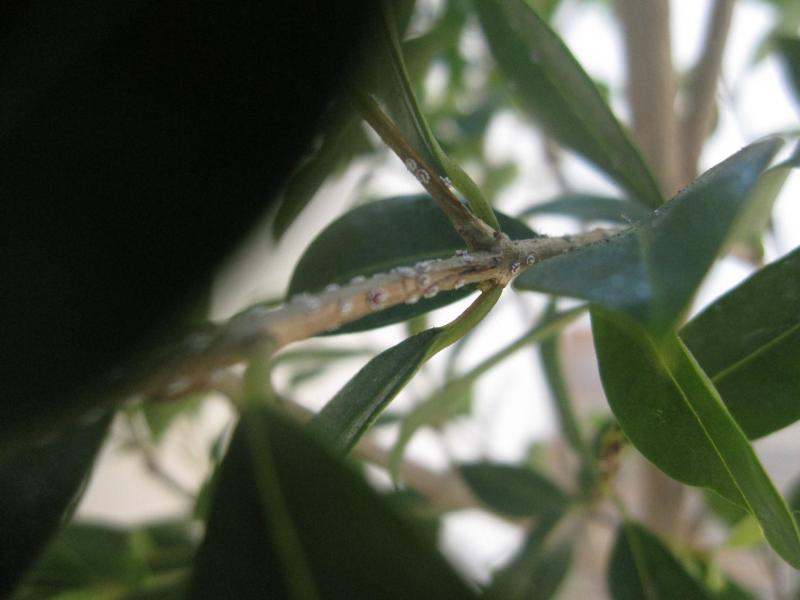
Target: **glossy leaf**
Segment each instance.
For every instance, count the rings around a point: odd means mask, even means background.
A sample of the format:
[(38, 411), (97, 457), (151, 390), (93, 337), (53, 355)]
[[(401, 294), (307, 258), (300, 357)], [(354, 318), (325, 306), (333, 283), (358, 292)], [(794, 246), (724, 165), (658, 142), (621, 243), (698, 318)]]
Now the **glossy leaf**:
[(188, 598), (393, 598), (428, 597), (461, 599), (474, 597), (470, 590), (453, 572), (442, 557), (422, 540), (360, 477), (312, 437), (284, 417), (263, 407), (253, 407), (244, 413), (222, 465), (205, 538), (197, 556), (194, 576)]
[(87, 425), (73, 425), (63, 430), (58, 436), (47, 442), (26, 447), (0, 466), (0, 598), (10, 592), (43, 549), (50, 538), (69, 515), (91, 469), (97, 452), (105, 436), (110, 419), (106, 417)]
[[(331, 283), (342, 284), (359, 275), (366, 276), (388, 271), (395, 266), (412, 266), (419, 261), (452, 256), (456, 250), (464, 249), (464, 243), (447, 219), (427, 195), (395, 197), (374, 202), (350, 211), (335, 221), (319, 234), (306, 250), (296, 266), (289, 286), (288, 295), (318, 292)], [(421, 299), (417, 304), (396, 306), (366, 317), (339, 329), (336, 333), (361, 331), (403, 321), (461, 299), (475, 290), (475, 286), (466, 286), (462, 289), (443, 292), (430, 299)], [(514, 240), (535, 237), (535, 233), (522, 223), (498, 213), (503, 230)]]
[(690, 485), (708, 487), (752, 513), (758, 520), (770, 544), (788, 562), (796, 567), (800, 566), (800, 532), (785, 503), (768, 477), (744, 434), (725, 407), (713, 386), (684, 345), (677, 337), (664, 338), (659, 345), (642, 329), (623, 317), (595, 309), (592, 313), (593, 333), (602, 382), (609, 405), (630, 441), (652, 462), (671, 477)]
[(311, 426), (328, 440), (333, 446), (341, 451), (348, 451), (376, 420), (386, 407), (424, 363), (433, 355), (454, 342), (477, 324), (494, 305), (502, 292), (501, 288), (496, 288), (481, 295), (462, 315), (447, 326), (429, 329), (409, 338), (376, 356), (355, 375), (312, 420)]
[(544, 214), (557, 214), (576, 218), (586, 221), (606, 221), (625, 225), (640, 221), (648, 215), (649, 211), (640, 204), (625, 199), (581, 193), (565, 193), (549, 201), (538, 203), (522, 211), (517, 217), (520, 218)]
[(578, 152), (613, 178), (629, 192), (634, 200), (653, 208), (659, 206), (663, 200), (656, 183), (641, 156), (591, 80), (558, 35), (522, 0), (478, 0), (474, 4), (493, 55), (510, 82), (523, 108), (530, 113), (545, 130), (562, 144)]
[(509, 563), (493, 575), (491, 583), (483, 597), (489, 600), (546, 600), (555, 597), (571, 563), (573, 545), (571, 540), (558, 540), (548, 539), (560, 516), (557, 512), (542, 515), (537, 521), (536, 525), (526, 539), (523, 548)]
[(681, 598), (697, 600), (706, 599), (710, 600), (714, 597), (701, 583), (695, 580), (657, 537), (638, 524), (626, 521), (618, 530), (608, 567), (607, 578), (610, 595), (613, 600), (668, 600)]
[(800, 419), (800, 281), (800, 249), (796, 249), (785, 257), (763, 268), (705, 309), (682, 329), (681, 337), (715, 386), (737, 422), (751, 439), (767, 435)]
[(535, 516), (541, 513), (563, 511), (568, 503), (568, 499), (561, 489), (548, 478), (532, 469), (521, 466), (486, 463), (461, 464), (459, 472), (474, 494), (491, 509), (501, 513), (517, 517)]
[(658, 334), (667, 331), (684, 313), (703, 277), (728, 240), (737, 223), (737, 219), (761, 173), (781, 145), (779, 139), (770, 139), (749, 146), (707, 172), (662, 207), (621, 234), (601, 243), (590, 245), (548, 260), (520, 275), (515, 282), (515, 287), (587, 299), (595, 305), (625, 313)]

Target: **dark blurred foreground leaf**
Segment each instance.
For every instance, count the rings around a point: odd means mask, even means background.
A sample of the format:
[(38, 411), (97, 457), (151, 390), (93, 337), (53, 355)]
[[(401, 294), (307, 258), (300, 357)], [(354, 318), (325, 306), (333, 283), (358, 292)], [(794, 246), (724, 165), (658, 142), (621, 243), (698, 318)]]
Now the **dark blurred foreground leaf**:
[(568, 503), (568, 499), (561, 489), (548, 478), (532, 469), (520, 466), (489, 463), (462, 464), (458, 470), (474, 494), (490, 508), (499, 512), (516, 517), (525, 517), (538, 515), (543, 513), (563, 511)]
[(737, 422), (751, 439), (767, 435), (800, 419), (800, 295), (800, 249), (796, 249), (783, 258), (763, 268), (705, 309), (682, 329), (681, 336), (705, 372), (709, 376)]
[(703, 277), (732, 234), (739, 214), (757, 183), (760, 174), (780, 147), (782, 141), (773, 138), (750, 145), (707, 172), (662, 207), (618, 236), (550, 259), (520, 275), (513, 284), (518, 288), (587, 299), (595, 305), (625, 313), (658, 334), (667, 331), (684, 313)]
[(578, 152), (621, 184), (635, 200), (652, 208), (659, 206), (663, 200), (656, 184), (644, 161), (603, 99), (598, 90), (557, 34), (522, 0), (479, 0), (474, 3), (493, 55), (512, 84), (524, 108), (533, 115), (547, 132), (564, 145)]
[(536, 204), (522, 211), (517, 217), (522, 218), (542, 214), (558, 214), (576, 218), (586, 221), (605, 221), (622, 224), (630, 224), (641, 220), (649, 215), (650, 211), (638, 204), (628, 200), (612, 197), (581, 193), (565, 193), (549, 201)]
[(595, 309), (592, 313), (593, 332), (602, 382), (610, 406), (627, 437), (653, 463), (670, 476), (687, 484), (709, 488), (752, 513), (758, 520), (770, 544), (791, 566), (800, 567), (800, 534), (794, 519), (763, 468), (744, 434), (723, 404), (712, 384), (678, 337), (666, 338), (659, 347), (644, 330), (624, 317)]
[(541, 516), (532, 531), (527, 537), (521, 550), (508, 564), (493, 575), (492, 580), (483, 597), (489, 600), (547, 600), (555, 596), (570, 566), (573, 544), (571, 540), (552, 539), (551, 533), (560, 518), (560, 513), (548, 513)]
[(674, 599), (699, 600), (711, 600), (714, 596), (692, 577), (657, 537), (636, 523), (626, 521), (619, 528), (608, 566), (607, 577), (609, 590), (613, 600), (670, 600)]
[(800, 38), (794, 37), (782, 37), (777, 40), (777, 48), (784, 61), (795, 96), (796, 103), (800, 104)]
[[(350, 211), (335, 221), (319, 234), (306, 250), (295, 267), (289, 287), (288, 295), (319, 292), (328, 284), (343, 284), (357, 276), (368, 276), (389, 270), (397, 266), (412, 266), (419, 261), (452, 256), (458, 249), (464, 249), (464, 243), (447, 219), (427, 195), (396, 197), (373, 202)], [(475, 286), (466, 286), (462, 289), (443, 292), (430, 299), (421, 299), (417, 304), (396, 306), (359, 320), (339, 329), (336, 333), (361, 331), (395, 323), (446, 305), (464, 297), (475, 290)], [(535, 233), (522, 223), (505, 215), (497, 214), (503, 230), (514, 240), (535, 237)]]
[(189, 598), (396, 598), (426, 598), (464, 599), (475, 597), (435, 550), (427, 545), (362, 479), (295, 424), (265, 408), (255, 406), (244, 413), (222, 465), (205, 538), (199, 552)]
[(97, 452), (105, 436), (111, 417), (104, 417), (88, 425), (71, 425), (50, 441), (23, 449), (7, 462), (0, 464), (0, 598), (11, 591), (44, 548), (50, 538), (69, 515), (91, 470)]

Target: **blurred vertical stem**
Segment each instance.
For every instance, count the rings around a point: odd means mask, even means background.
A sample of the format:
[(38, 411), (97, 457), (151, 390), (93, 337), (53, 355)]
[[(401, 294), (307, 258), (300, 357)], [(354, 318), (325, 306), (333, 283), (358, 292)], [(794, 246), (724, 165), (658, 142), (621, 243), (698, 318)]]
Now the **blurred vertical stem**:
[[(623, 32), (626, 50), (628, 97), (633, 119), (632, 127), (634, 138), (640, 146), (657, 178), (666, 197), (670, 197), (680, 186), (680, 167), (679, 122), (674, 109), (675, 91), (676, 87), (672, 61), (669, 0), (617, 0), (617, 10)], [(681, 519), (684, 496), (684, 487), (644, 460), (640, 460), (642, 472), (639, 481), (641, 493), (641, 516), (643, 521), (659, 532), (673, 534)]]
[(555, 336), (542, 342), (540, 346), (540, 357), (547, 382), (553, 397), (561, 431), (580, 460), (579, 484), (582, 491), (587, 492), (594, 484), (598, 470), (595, 460), (581, 433), (577, 418), (573, 409), (573, 403), (563, 373), (559, 351), (560, 347), (560, 336)]

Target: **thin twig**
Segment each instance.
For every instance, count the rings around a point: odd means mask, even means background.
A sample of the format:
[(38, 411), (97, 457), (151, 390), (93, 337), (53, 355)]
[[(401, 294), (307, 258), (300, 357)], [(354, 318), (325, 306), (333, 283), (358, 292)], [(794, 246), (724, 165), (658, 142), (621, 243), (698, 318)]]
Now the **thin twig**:
[(691, 79), (686, 92), (686, 109), (681, 125), (681, 171), (682, 185), (687, 184), (697, 176), (698, 162), (703, 145), (710, 131), (714, 109), (715, 94), (721, 70), (724, 51), (730, 29), (734, 7), (734, 0), (715, 0), (709, 21), (702, 53), (692, 71)]
[(453, 226), (471, 250), (486, 250), (495, 247), (497, 238), (502, 235), (476, 216), (456, 197), (443, 177), (439, 175), (407, 141), (405, 137), (371, 97), (356, 90), (352, 90), (350, 95), (354, 104), (364, 118), (381, 138), (403, 162), (406, 167), (418, 180), (449, 219)]

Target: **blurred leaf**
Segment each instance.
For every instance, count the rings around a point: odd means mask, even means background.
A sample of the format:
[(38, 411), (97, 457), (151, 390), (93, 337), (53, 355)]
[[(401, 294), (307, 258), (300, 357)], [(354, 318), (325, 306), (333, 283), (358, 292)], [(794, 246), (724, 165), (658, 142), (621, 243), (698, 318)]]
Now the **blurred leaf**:
[(580, 219), (584, 221), (606, 221), (614, 223), (627, 224), (640, 221), (649, 215), (650, 211), (638, 204), (628, 200), (585, 193), (565, 193), (549, 201), (533, 205), (520, 213), (517, 218), (522, 218), (542, 214), (559, 214)]
[(445, 327), (433, 328), (411, 337), (376, 356), (355, 375), (314, 418), (311, 426), (328, 440), (337, 449), (344, 452), (349, 451), (385, 408), (424, 363), (432, 356), (455, 341), (479, 322), (494, 305), (502, 292), (499, 287), (483, 294), (457, 319)]
[(445, 385), (425, 400), (417, 405), (404, 417), (399, 435), (391, 452), (389, 470), (393, 477), (397, 477), (405, 448), (419, 428), (426, 425), (440, 425), (457, 414), (465, 412), (470, 408), (471, 394), (467, 393), (478, 378), (518, 350), (532, 344), (538, 343), (556, 334), (583, 313), (585, 306), (580, 306), (560, 313), (546, 315), (541, 321), (510, 344), (486, 359), (469, 371), (458, 377), (449, 379)]
[(731, 530), (725, 544), (726, 546), (734, 548), (750, 547), (765, 543), (764, 535), (758, 521), (752, 515), (748, 515), (739, 521)]
[(211, 598), (388, 598), (470, 598), (474, 595), (433, 548), (427, 545), (363, 480), (294, 423), (264, 407), (253, 407), (245, 412), (224, 460), (205, 538), (197, 556), (194, 578), (188, 596), (194, 599)]
[(621, 316), (594, 309), (592, 313), (593, 333), (602, 382), (610, 406), (627, 437), (649, 460), (670, 476), (689, 485), (708, 487), (751, 512), (759, 521), (769, 542), (784, 559), (795, 567), (800, 566), (800, 532), (785, 503), (774, 487), (745, 436), (723, 404), (712, 384), (677, 337), (665, 338), (660, 347), (637, 325)]
[(739, 215), (760, 175), (782, 143), (777, 139), (769, 139), (747, 147), (707, 172), (662, 207), (637, 224), (605, 242), (589, 245), (545, 261), (521, 274), (515, 281), (516, 288), (584, 298), (598, 306), (625, 313), (659, 334), (668, 330), (686, 310), (701, 280), (729, 238)]
[(796, 37), (781, 37), (776, 40), (778, 53), (780, 54), (787, 69), (788, 78), (794, 92), (796, 102), (800, 103), (800, 38)]
[[(396, 197), (373, 202), (350, 211), (335, 221), (319, 234), (306, 250), (294, 270), (287, 295), (320, 292), (328, 283), (344, 284), (356, 276), (369, 276), (399, 266), (413, 266), (416, 262), (452, 256), (458, 249), (464, 249), (464, 243), (447, 219), (427, 195)], [(347, 333), (366, 330), (403, 321), (459, 300), (475, 290), (475, 286), (466, 286), (459, 290), (445, 291), (430, 299), (422, 299), (414, 304), (396, 306), (358, 320), (339, 329), (335, 333)], [(498, 213), (503, 229), (513, 240), (535, 237), (535, 233), (522, 223)]]
[(196, 550), (196, 538), (188, 521), (179, 520), (153, 523), (144, 526), (129, 528), (101, 523), (85, 522), (72, 523), (57, 536), (24, 582), (14, 600), (28, 600), (58, 597), (101, 598), (108, 594), (108, 598), (181, 598), (182, 586)]
[(685, 326), (680, 335), (702, 368), (711, 379), (734, 418), (751, 439), (772, 433), (800, 419), (800, 310), (800, 247), (781, 259), (761, 269), (744, 282), (714, 302)]
[(658, 207), (663, 200), (656, 183), (639, 153), (601, 96), (596, 87), (557, 34), (522, 0), (481, 0), (474, 3), (492, 53), (512, 85), (523, 106), (552, 137), (581, 154), (617, 181), (631, 194), (633, 199), (649, 207)]
[(489, 463), (461, 464), (459, 471), (464, 480), (478, 498), (493, 510), (515, 517), (527, 517), (549, 512), (560, 512), (565, 510), (569, 500), (559, 487), (548, 478), (527, 467)]
[(371, 91), (384, 102), (390, 115), (406, 140), (435, 171), (435, 175), (449, 177), (454, 185), (464, 196), (475, 214), (494, 228), (500, 227), (491, 206), (479, 188), (462, 168), (445, 154), (435, 137), (414, 95), (403, 57), (393, 4), (386, 0), (381, 0), (380, 17), (369, 47), (372, 64), (372, 85), (367, 84)]
[(711, 600), (712, 594), (690, 575), (659, 539), (641, 526), (626, 520), (619, 529), (608, 565), (607, 581), (612, 600), (637, 600), (644, 599), (653, 600), (690, 599), (695, 600), (706, 599)]
[(730, 501), (713, 491), (708, 489), (702, 489), (706, 506), (727, 525), (732, 526), (739, 522), (749, 514), (745, 511), (741, 506)]
[(546, 600), (555, 596), (569, 568), (572, 555), (572, 541), (549, 540), (548, 537), (560, 517), (559, 513), (549, 513), (540, 517), (531, 533), (527, 536), (523, 548), (509, 563), (492, 576), (492, 580), (483, 597), (489, 600)]
[(206, 392), (193, 393), (178, 400), (168, 401), (144, 401), (139, 408), (145, 420), (154, 442), (158, 443), (175, 420), (182, 415), (193, 416), (197, 415), (204, 401), (209, 396)]
[(69, 518), (93, 465), (97, 453), (108, 429), (110, 417), (105, 416), (89, 425), (70, 425), (49, 441), (24, 448), (6, 462), (0, 464), (0, 598), (9, 593), (42, 551), (48, 541), (64, 521)]

